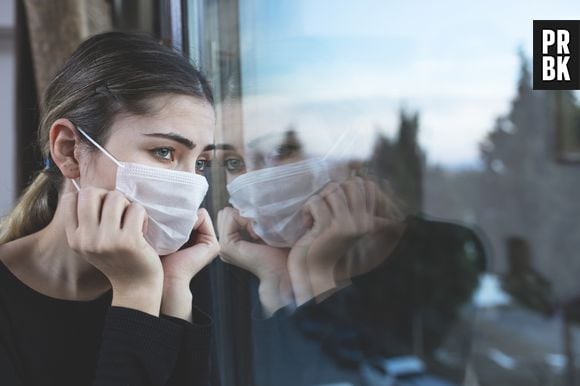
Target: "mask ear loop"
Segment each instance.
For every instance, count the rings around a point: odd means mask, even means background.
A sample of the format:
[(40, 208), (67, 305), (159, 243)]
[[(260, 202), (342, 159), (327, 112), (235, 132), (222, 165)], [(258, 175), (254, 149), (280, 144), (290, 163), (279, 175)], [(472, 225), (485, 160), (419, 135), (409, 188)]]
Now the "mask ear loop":
[(74, 179), (70, 179), (72, 183), (78, 192), (79, 190), (80, 192), (80, 188), (78, 184)]
[(349, 133), (350, 129), (345, 129), (341, 134), (340, 136), (334, 143), (321, 159), (326, 160), (338, 147), (344, 143), (346, 138)]
[(106, 150), (94, 140), (83, 130), (80, 127), (76, 126), (77, 130), (88, 140), (96, 147), (101, 151), (112, 161), (119, 167), (123, 167), (125, 166), (118, 161)]
[[(106, 150), (94, 140), (83, 130), (78, 126), (76, 126), (77, 130), (88, 140), (96, 147), (102, 152), (112, 161), (119, 167), (126, 167), (118, 161)], [(74, 186), (77, 190), (78, 191), (80, 191), (80, 187), (78, 183), (73, 179), (71, 179), (71, 181)]]

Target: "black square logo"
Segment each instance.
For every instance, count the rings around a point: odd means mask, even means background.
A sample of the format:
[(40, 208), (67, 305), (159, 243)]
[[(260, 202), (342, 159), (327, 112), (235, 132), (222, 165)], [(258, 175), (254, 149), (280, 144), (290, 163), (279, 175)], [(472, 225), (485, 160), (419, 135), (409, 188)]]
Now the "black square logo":
[(537, 90), (580, 90), (580, 20), (533, 20), (533, 88)]

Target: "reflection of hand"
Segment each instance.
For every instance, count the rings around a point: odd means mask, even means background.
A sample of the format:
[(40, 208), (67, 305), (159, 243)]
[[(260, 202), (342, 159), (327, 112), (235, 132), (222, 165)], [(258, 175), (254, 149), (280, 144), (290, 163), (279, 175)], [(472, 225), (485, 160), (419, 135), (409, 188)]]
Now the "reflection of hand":
[(219, 252), (219, 246), (211, 219), (206, 209), (198, 209), (198, 220), (194, 227), (193, 239), (189, 241), (191, 245), (185, 248), (161, 258), (164, 273), (163, 290), (163, 296), (161, 306), (161, 313), (172, 316), (191, 321), (192, 297), (189, 286), (192, 278), (216, 257)]
[(163, 281), (162, 265), (156, 252), (146, 241), (143, 234), (147, 221), (147, 214), (141, 205), (129, 202), (123, 194), (117, 191), (108, 191), (100, 188), (86, 187), (77, 192), (65, 193), (62, 198), (69, 221), (65, 229), (70, 248), (79, 254), (88, 262), (103, 273), (109, 280), (113, 289), (113, 305), (131, 308), (155, 315), (159, 315)]
[(289, 303), (292, 295), (286, 265), (288, 253), (288, 249), (282, 249), (244, 240), (240, 232), (244, 230), (253, 235), (249, 220), (241, 217), (236, 209), (226, 207), (218, 213), (218, 228), (221, 253), (221, 259), (225, 262), (235, 265), (246, 270), (257, 276), (260, 281), (260, 299), (266, 313), (270, 314)]
[(381, 187), (374, 181), (369, 179), (365, 179), (365, 189), (369, 203), (373, 206), (368, 210), (374, 210), (374, 217), (382, 220), (377, 223), (376, 229), (370, 230), (360, 238), (356, 244), (348, 252), (337, 264), (335, 268), (335, 275), (338, 281), (360, 275), (370, 271), (382, 263), (391, 253), (397, 245), (406, 227), (394, 196), (388, 189)]
[(297, 243), (291, 250), (288, 263), (290, 277), (298, 305), (310, 299), (334, 288), (340, 283), (348, 280), (351, 276), (350, 264), (339, 263), (347, 254), (350, 249), (364, 236), (372, 235), (394, 222), (377, 214), (385, 213), (385, 197), (379, 197), (381, 191), (374, 182), (355, 177), (340, 183), (330, 183), (319, 193), (311, 197), (304, 207), (304, 211), (312, 227)]

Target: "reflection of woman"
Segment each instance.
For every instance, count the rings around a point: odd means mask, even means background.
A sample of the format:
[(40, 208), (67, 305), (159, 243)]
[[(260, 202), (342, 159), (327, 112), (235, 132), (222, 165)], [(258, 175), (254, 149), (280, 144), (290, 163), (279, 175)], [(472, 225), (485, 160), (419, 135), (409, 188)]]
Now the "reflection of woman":
[(2, 385), (176, 385), (207, 384), (209, 349), (209, 319), (193, 307), (189, 283), (196, 273), (215, 257), (218, 246), (207, 211), (198, 209), (208, 185), (202, 175), (206, 157), (203, 150), (212, 141), (214, 118), (211, 94), (204, 79), (182, 56), (145, 37), (118, 33), (107, 33), (90, 38), (78, 48), (46, 90), (43, 100), (39, 140), (46, 164), (1, 226), (0, 265), (0, 362)]
[(250, 242), (242, 239), (239, 232), (243, 228), (256, 240), (261, 240), (254, 230), (251, 220), (241, 217), (236, 209), (226, 208), (219, 214), (218, 221), (223, 252), (222, 258), (249, 270), (260, 279), (262, 303), (267, 314), (271, 314), (281, 307), (286, 305), (292, 298), (300, 305), (343, 284), (355, 273), (363, 273), (380, 264), (382, 257), (375, 253), (367, 254), (365, 259), (353, 259), (351, 254), (345, 253), (362, 239), (366, 247), (372, 245), (376, 248), (386, 252), (393, 249), (403, 230), (404, 224), (397, 220), (398, 213), (391, 203), (387, 201), (376, 183), (356, 177), (340, 183), (330, 182), (319, 192), (311, 196), (302, 207), (307, 222), (311, 224), (307, 232), (303, 235), (289, 248), (277, 248), (262, 242)]
[[(257, 210), (257, 218), (244, 218), (236, 208), (224, 208), (217, 217), (223, 259), (252, 272), (259, 280), (258, 297), (265, 315), (271, 318), (254, 322), (255, 361), (261, 365), (256, 370), (257, 384), (296, 385), (322, 384), (347, 381), (353, 384), (362, 384), (357, 374), (365, 363), (379, 363), (386, 358), (415, 355), (431, 358), (457, 319), (460, 307), (468, 300), (477, 284), (477, 278), (483, 267), (483, 249), (476, 235), (468, 228), (411, 217), (402, 221), (393, 195), (369, 178), (351, 177), (339, 182), (330, 182), (310, 197), (301, 209), (308, 225), (305, 234), (288, 248), (270, 246), (255, 230), (263, 211)], [(271, 169), (272, 185), (289, 189), (298, 183), (285, 184), (275, 176), (287, 175), (286, 170), (276, 166)], [(224, 163), (228, 172), (232, 164), (243, 165), (243, 157), (231, 153), (224, 152)], [(254, 191), (259, 195), (263, 190), (258, 187)], [(253, 173), (239, 168), (247, 176)], [(261, 176), (251, 181), (262, 181), (263, 171)]]

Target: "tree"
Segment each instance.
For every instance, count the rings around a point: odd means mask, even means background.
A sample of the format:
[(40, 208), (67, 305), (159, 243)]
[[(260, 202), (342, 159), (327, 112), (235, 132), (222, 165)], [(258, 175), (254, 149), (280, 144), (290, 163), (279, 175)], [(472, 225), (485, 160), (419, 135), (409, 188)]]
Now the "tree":
[(409, 113), (401, 108), (399, 130), (396, 138), (392, 141), (381, 135), (377, 140), (371, 161), (371, 166), (377, 176), (389, 182), (397, 195), (404, 204), (404, 210), (408, 213), (417, 213), (423, 210), (423, 173), (425, 157), (418, 143), (419, 113)]

